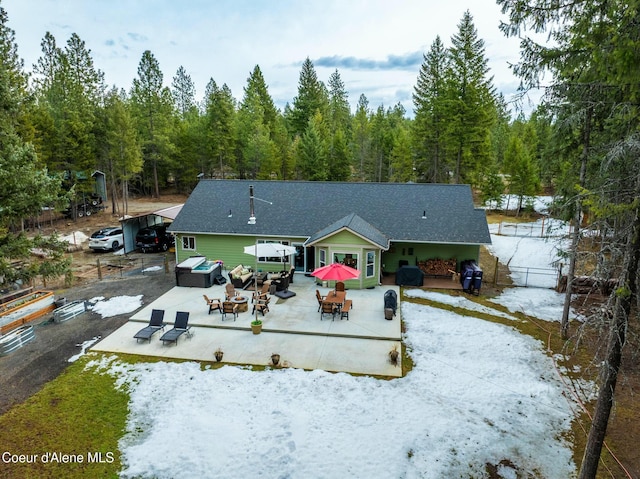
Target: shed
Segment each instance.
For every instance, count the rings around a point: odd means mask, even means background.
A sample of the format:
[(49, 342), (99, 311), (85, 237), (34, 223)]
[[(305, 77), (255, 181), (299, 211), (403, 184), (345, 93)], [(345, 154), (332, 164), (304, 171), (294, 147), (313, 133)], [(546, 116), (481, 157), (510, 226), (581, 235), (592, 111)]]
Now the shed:
[(124, 238), (124, 252), (125, 254), (136, 250), (135, 239), (137, 232), (141, 229), (156, 224), (160, 224), (168, 220), (174, 221), (183, 206), (184, 205), (180, 204), (133, 216), (129, 216), (120, 219)]

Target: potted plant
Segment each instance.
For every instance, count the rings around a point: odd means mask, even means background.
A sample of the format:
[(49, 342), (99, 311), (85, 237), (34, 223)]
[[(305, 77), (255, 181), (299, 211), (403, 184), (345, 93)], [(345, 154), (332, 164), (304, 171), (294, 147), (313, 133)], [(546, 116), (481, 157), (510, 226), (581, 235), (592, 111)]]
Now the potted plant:
[(223, 352), (221, 348), (219, 346), (219, 348), (215, 350), (214, 355), (217, 362), (221, 362), (223, 357)]
[(397, 348), (397, 345), (394, 345), (393, 349), (389, 351), (389, 359), (391, 363), (395, 366), (397, 366), (399, 361), (399, 352)]
[(262, 321), (256, 318), (251, 323), (251, 327), (253, 334), (260, 334), (262, 327)]
[(273, 353), (271, 356), (271, 361), (273, 366), (278, 366), (280, 359), (280, 355), (277, 353)]

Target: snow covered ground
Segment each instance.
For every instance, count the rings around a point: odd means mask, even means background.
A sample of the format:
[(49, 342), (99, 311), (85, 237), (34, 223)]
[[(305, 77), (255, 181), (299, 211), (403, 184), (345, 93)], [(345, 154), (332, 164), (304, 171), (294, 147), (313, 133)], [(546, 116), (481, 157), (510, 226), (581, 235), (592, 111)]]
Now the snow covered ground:
[[(317, 371), (285, 369), (256, 372), (248, 368), (228, 366), (204, 370), (195, 362), (128, 365), (111, 356), (92, 360), (87, 366), (115, 376), (119, 387), (126, 387), (130, 395), (130, 413), (126, 432), (120, 444), (124, 466), (122, 478), (260, 477), (267, 478), (423, 478), (486, 477), (486, 464), (494, 465), (503, 478), (529, 477), (564, 478), (575, 476), (570, 444), (560, 437), (569, 431), (573, 411), (551, 358), (544, 351), (544, 345), (510, 327), (473, 318), (473, 310), (510, 318), (508, 314), (479, 305), (469, 299), (411, 289), (407, 297), (422, 297), (466, 308), (471, 314), (462, 316), (446, 310), (416, 304), (402, 297), (402, 315), (407, 327), (405, 342), (414, 361), (414, 369), (402, 379), (386, 380)], [(494, 300), (514, 311), (522, 311), (548, 321), (558, 320), (563, 297), (548, 288), (512, 288)], [(503, 238), (494, 244), (494, 254), (516, 261), (547, 263), (553, 258), (551, 247), (544, 239)], [(134, 311), (138, 297), (107, 303), (97, 298), (93, 309), (106, 316), (123, 302)]]

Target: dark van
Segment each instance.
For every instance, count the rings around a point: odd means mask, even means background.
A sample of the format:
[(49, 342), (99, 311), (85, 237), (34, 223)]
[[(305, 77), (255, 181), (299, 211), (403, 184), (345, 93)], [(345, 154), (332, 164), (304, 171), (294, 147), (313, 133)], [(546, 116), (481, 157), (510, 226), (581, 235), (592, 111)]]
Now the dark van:
[(136, 235), (136, 248), (139, 248), (144, 254), (148, 251), (167, 251), (170, 247), (174, 245), (174, 237), (167, 230), (168, 224), (158, 224), (140, 229)]

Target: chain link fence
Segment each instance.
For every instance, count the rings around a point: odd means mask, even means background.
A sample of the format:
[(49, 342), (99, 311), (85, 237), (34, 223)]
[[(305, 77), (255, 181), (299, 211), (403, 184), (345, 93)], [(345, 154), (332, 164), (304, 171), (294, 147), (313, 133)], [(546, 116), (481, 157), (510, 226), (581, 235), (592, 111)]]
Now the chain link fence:
[(490, 274), (485, 278), (497, 286), (510, 286), (515, 285), (525, 287), (551, 288), (558, 289), (562, 276), (562, 268), (545, 268), (522, 266), (507, 265), (502, 265), (496, 257), (494, 267)]

